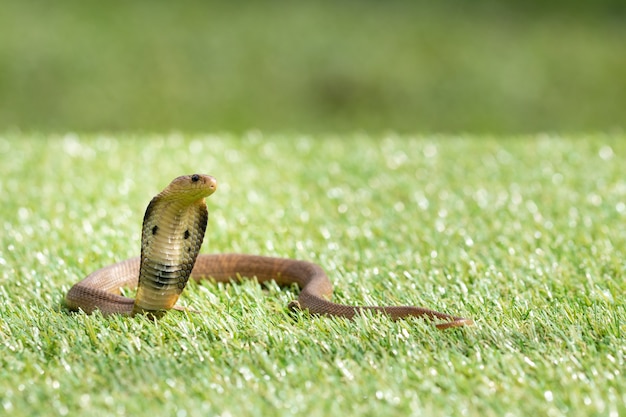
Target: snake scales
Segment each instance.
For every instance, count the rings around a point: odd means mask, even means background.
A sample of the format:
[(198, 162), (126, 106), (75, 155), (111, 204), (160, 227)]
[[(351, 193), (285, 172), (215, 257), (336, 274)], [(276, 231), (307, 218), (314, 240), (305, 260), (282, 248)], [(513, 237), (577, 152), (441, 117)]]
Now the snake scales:
[[(238, 254), (198, 255), (205, 233), (208, 217), (208, 211), (204, 200), (216, 190), (217, 182), (212, 176), (195, 174), (177, 177), (160, 193), (153, 198), (146, 209), (142, 231), (141, 257), (136, 257), (99, 269), (74, 285), (66, 295), (66, 306), (72, 310), (81, 310), (88, 313), (98, 310), (105, 314), (148, 314), (158, 318), (172, 308), (179, 309), (175, 304), (190, 277), (197, 281), (204, 279), (212, 279), (218, 282), (230, 282), (238, 277), (255, 277), (260, 282), (274, 280), (280, 285), (297, 284), (301, 290), (297, 302), (293, 302), (289, 307), (308, 310), (312, 314), (351, 318), (360, 312), (370, 310), (381, 312), (395, 319), (410, 317), (422, 317), (437, 321), (436, 326), (441, 329), (473, 324), (472, 320), (453, 316), (424, 308), (409, 306), (349, 306), (330, 302), (332, 287), (329, 279), (321, 267), (313, 263), (290, 259)], [(136, 299), (126, 298), (120, 294), (120, 287), (137, 287)]]

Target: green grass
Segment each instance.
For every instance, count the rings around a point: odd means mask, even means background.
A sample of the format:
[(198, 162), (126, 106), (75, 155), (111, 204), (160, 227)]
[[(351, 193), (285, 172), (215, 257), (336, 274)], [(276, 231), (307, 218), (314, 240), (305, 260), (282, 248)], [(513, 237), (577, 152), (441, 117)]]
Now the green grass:
[[(327, 415), (614, 416), (626, 414), (624, 277), (626, 196), (626, 136), (544, 136), (508, 138), (365, 136), (327, 137), (242, 135), (58, 136), (4, 132), (0, 140), (0, 410), (14, 416), (49, 415), (205, 416), (282, 415)], [(295, 289), (264, 288), (250, 281), (238, 286), (191, 285), (180, 300), (203, 314), (171, 313), (156, 324), (146, 319), (70, 314), (61, 307), (63, 296), (72, 284), (99, 267), (138, 254), (141, 219), (148, 200), (178, 174), (206, 172), (218, 177), (219, 190), (207, 200), (211, 216), (203, 252), (242, 252), (309, 259), (325, 267), (336, 287), (335, 300), (356, 304), (416, 304), (475, 318), (476, 327), (442, 332), (420, 319), (394, 322), (377, 315), (351, 321), (303, 316), (292, 319), (284, 306), (297, 295)]]

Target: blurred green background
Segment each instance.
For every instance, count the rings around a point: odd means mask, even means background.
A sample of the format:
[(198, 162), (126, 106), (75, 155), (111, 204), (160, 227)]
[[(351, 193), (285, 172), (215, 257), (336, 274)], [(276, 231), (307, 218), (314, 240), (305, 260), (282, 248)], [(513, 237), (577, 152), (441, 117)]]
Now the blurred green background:
[(257, 2), (136, 0), (132, 1), (28, 1), (4, 0), (0, 10), (0, 129), (102, 131), (242, 131), (250, 129), (311, 132), (364, 130), (374, 132), (392, 129), (401, 132), (529, 133), (539, 131), (573, 132), (623, 129), (626, 117), (626, 7), (618, 0), (527, 2), (471, 1), (261, 1)]

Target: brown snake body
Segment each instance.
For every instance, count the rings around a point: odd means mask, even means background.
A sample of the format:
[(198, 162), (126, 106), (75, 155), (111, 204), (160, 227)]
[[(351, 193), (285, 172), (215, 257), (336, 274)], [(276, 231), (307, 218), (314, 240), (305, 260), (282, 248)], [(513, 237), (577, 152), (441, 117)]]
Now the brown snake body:
[[(441, 321), (435, 325), (441, 329), (473, 324), (472, 320), (446, 314), (420, 307), (406, 306), (349, 306), (331, 302), (332, 286), (328, 277), (321, 267), (309, 262), (291, 259), (239, 254), (198, 255), (204, 237), (208, 216), (204, 199), (215, 191), (217, 184), (212, 176), (195, 174), (177, 178), (151, 201), (144, 216), (141, 256), (107, 266), (92, 273), (72, 287), (66, 296), (66, 305), (72, 310), (81, 310), (88, 313), (98, 310), (105, 314), (118, 314), (131, 315), (146, 313), (158, 318), (172, 308), (179, 309), (174, 305), (190, 277), (197, 281), (204, 279), (212, 279), (218, 282), (231, 282), (241, 277), (255, 277), (260, 283), (272, 280), (283, 286), (297, 284), (300, 289), (298, 301), (292, 303), (290, 307), (308, 310), (311, 314), (336, 316), (350, 318), (363, 311), (371, 310), (380, 312), (396, 319), (411, 317), (421, 317)], [(123, 287), (137, 287), (137, 294), (135, 299), (122, 296), (119, 290)]]

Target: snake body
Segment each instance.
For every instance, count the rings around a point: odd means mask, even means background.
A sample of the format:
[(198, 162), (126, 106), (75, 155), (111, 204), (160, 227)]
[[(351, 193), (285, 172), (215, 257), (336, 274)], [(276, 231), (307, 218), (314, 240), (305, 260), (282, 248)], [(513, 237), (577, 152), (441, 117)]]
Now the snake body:
[[(180, 309), (174, 305), (190, 278), (195, 280), (212, 279), (218, 282), (231, 282), (241, 277), (255, 277), (259, 283), (272, 280), (283, 286), (297, 284), (300, 289), (298, 300), (289, 307), (307, 310), (312, 314), (352, 318), (357, 314), (369, 310), (380, 312), (396, 319), (411, 317), (422, 317), (439, 321), (436, 326), (441, 329), (473, 324), (472, 320), (414, 306), (349, 306), (331, 302), (332, 286), (328, 277), (321, 267), (313, 263), (292, 259), (240, 254), (199, 255), (207, 224), (208, 212), (204, 200), (217, 189), (217, 181), (209, 175), (192, 174), (176, 178), (160, 193), (151, 200), (145, 212), (142, 231), (141, 257), (136, 257), (99, 269), (74, 285), (66, 295), (66, 305), (71, 310), (81, 310), (88, 313), (98, 310), (103, 314), (121, 314), (125, 315), (146, 314), (158, 318), (171, 309)], [(135, 299), (122, 296), (120, 291), (122, 287), (138, 287)]]

